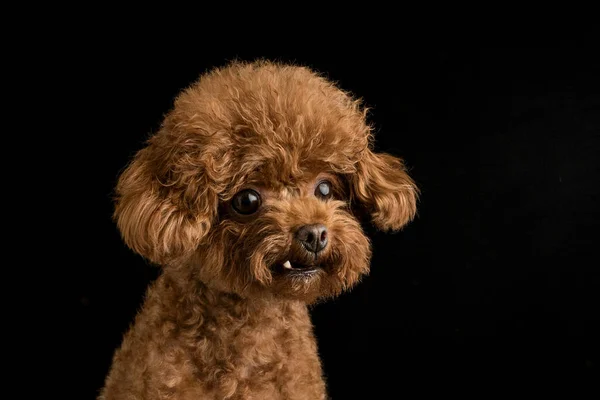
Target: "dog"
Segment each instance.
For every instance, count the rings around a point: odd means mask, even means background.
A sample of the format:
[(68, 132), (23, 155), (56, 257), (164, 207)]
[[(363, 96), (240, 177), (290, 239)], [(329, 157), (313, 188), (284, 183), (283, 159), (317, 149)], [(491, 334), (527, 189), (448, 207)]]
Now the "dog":
[(143, 306), (117, 352), (98, 398), (102, 400), (139, 399), (324, 399), (328, 397), (307, 306), (335, 296), (357, 284), (368, 271), (372, 248), (360, 224), (365, 221), (384, 231), (398, 230), (415, 217), (418, 190), (400, 158), (373, 151), (373, 134), (362, 103), (310, 68), (261, 60), (253, 62), (234, 62), (203, 74), (198, 81), (180, 93), (158, 131), (134, 157), (119, 178), (115, 192), (115, 220), (125, 243), (134, 251), (161, 267), (161, 274), (149, 289)]

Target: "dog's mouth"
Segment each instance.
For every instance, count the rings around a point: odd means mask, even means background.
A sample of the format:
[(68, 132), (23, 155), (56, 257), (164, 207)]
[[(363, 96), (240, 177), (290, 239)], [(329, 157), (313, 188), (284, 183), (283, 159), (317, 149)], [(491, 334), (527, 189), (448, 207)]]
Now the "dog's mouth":
[(275, 270), (280, 274), (290, 276), (311, 276), (318, 273), (322, 269), (322, 265), (312, 263), (310, 264), (305, 264), (299, 261), (293, 260), (288, 260), (284, 262), (277, 264)]

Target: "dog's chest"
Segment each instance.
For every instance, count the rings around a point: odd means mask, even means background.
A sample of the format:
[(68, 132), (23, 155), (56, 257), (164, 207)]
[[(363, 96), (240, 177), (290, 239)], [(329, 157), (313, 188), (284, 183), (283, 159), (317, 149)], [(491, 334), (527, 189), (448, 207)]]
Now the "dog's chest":
[(305, 306), (301, 304), (292, 304), (271, 309), (237, 323), (230, 321), (228, 326), (224, 326), (225, 321), (218, 321), (219, 335), (205, 338), (200, 343), (201, 348), (196, 359), (198, 378), (206, 386), (225, 398), (240, 399), (318, 399), (324, 396), (324, 387), (320, 363), (309, 317)]

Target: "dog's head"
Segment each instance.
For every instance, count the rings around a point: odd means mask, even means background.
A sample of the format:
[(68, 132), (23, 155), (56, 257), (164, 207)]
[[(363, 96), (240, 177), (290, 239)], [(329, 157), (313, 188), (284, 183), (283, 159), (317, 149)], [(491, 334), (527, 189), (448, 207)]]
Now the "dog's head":
[(159, 132), (152, 137), (120, 177), (117, 187), (116, 221), (125, 241), (133, 250), (166, 268), (186, 269), (209, 286), (248, 296), (267, 291), (276, 295), (308, 301), (334, 295), (356, 283), (369, 270), (370, 246), (358, 220), (359, 215), (367, 215), (379, 229), (398, 230), (414, 216), (416, 208), (416, 187), (398, 158), (372, 152), (371, 132), (360, 104), (328, 81), (305, 68), (258, 62), (232, 64), (204, 75), (177, 98), (174, 108), (166, 117)]

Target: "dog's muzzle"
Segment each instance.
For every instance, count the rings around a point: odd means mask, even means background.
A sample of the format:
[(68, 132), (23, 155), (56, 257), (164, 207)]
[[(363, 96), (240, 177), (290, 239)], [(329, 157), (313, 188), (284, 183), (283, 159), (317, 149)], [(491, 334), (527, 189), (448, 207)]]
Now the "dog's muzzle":
[(322, 255), (328, 244), (328, 235), (327, 228), (322, 224), (303, 225), (294, 233), (294, 241), (291, 251), (287, 258), (279, 264), (279, 271), (284, 274), (295, 276), (309, 276), (314, 274), (323, 268), (322, 261)]

